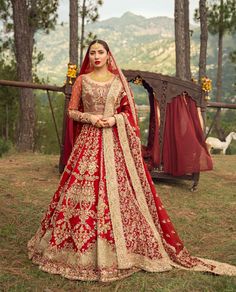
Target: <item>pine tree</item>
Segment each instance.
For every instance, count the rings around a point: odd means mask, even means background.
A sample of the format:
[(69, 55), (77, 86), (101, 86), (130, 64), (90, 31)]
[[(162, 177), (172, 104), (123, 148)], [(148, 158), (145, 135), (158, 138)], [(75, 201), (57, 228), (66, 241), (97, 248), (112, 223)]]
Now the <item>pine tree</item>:
[[(210, 33), (214, 35), (218, 34), (218, 61), (217, 70), (216, 93), (216, 101), (220, 103), (222, 96), (222, 70), (223, 64), (222, 66), (223, 54), (223, 38), (225, 34), (230, 33), (234, 33), (236, 30), (236, 4), (235, 0), (220, 0), (220, 3), (214, 3), (208, 6), (208, 17), (207, 15), (208, 23), (208, 29)], [(215, 128), (219, 138), (222, 139), (224, 138), (224, 133), (220, 126), (220, 113), (219, 111), (216, 117), (216, 121)]]
[(97, 20), (99, 16), (98, 11), (98, 7), (102, 5), (104, 1), (100, 0), (84, 0), (82, 1), (82, 5), (80, 8), (81, 26), (80, 45), (80, 65), (82, 64), (83, 56), (83, 52), (85, 44), (97, 37), (91, 32), (88, 33), (87, 40), (85, 38), (85, 23), (89, 24), (88, 23), (97, 21)]
[[(40, 30), (49, 33), (50, 30), (53, 29), (56, 23), (57, 16), (56, 12), (59, 4), (59, 0), (2, 0), (0, 3), (0, 17), (3, 22), (6, 32), (14, 31), (14, 49), (17, 68), (18, 81), (33, 82), (32, 64), (34, 45), (35, 47), (35, 41), (34, 37), (36, 32)], [(24, 88), (20, 89), (19, 106), (19, 116), (17, 145), (19, 151), (34, 150), (35, 122), (36, 118), (35, 109), (35, 102), (32, 89)]]
[(189, 80), (190, 80), (191, 76), (190, 63), (190, 42), (189, 19), (189, 1), (187, 0), (175, 0), (175, 34), (176, 56), (176, 76), (182, 79)]

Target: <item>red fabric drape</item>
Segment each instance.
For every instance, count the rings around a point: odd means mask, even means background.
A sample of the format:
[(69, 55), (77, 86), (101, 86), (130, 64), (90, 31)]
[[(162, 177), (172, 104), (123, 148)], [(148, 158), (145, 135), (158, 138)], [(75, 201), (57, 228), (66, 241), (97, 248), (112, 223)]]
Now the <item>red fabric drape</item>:
[(183, 96), (178, 96), (173, 98), (172, 102), (167, 104), (166, 113), (166, 117), (164, 134), (163, 155), (163, 164), (164, 172), (169, 173), (175, 176), (179, 176), (190, 173), (196, 173), (201, 171), (212, 170), (213, 166), (212, 161), (207, 149), (204, 139), (203, 131), (202, 131), (195, 102), (187, 95)]
[[(75, 142), (75, 141), (79, 134), (82, 126), (82, 124), (75, 121), (69, 118), (68, 114), (66, 117), (65, 128), (66, 129), (65, 132), (64, 149), (63, 153), (62, 162), (65, 166), (66, 165), (70, 155), (72, 151), (73, 146)], [(78, 109), (79, 111), (83, 111), (83, 107), (82, 104), (81, 104)]]
[(160, 162), (160, 157), (159, 136), (159, 129), (158, 112), (158, 108), (159, 106), (157, 101), (152, 92), (149, 92), (150, 113), (149, 126), (149, 130), (147, 146), (142, 145), (142, 154), (144, 158), (148, 168), (150, 171), (155, 167), (159, 166)]

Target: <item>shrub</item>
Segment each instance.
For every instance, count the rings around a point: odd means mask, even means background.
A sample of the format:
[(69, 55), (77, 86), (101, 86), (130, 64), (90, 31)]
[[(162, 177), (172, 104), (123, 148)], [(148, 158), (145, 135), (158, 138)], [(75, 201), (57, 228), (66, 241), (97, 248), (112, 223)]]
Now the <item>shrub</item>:
[(7, 141), (1, 138), (0, 139), (0, 157), (2, 157), (2, 154), (8, 152), (10, 148), (10, 142)]

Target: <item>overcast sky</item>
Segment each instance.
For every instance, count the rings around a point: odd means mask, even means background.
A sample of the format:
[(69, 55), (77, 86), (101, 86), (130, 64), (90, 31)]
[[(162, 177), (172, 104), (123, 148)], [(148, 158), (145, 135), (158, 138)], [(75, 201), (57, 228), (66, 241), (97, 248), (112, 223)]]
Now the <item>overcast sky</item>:
[[(125, 12), (129, 11), (134, 13), (140, 15), (144, 16), (148, 18), (158, 16), (165, 16), (174, 17), (174, 0), (115, 0), (103, 0), (104, 4), (99, 9), (100, 20), (104, 20), (113, 17), (118, 17), (122, 16)], [(69, 0), (60, 0), (59, 17), (59, 21), (68, 22), (69, 12)], [(199, 0), (190, 0), (190, 22), (193, 23), (193, 17), (194, 9), (198, 7)]]

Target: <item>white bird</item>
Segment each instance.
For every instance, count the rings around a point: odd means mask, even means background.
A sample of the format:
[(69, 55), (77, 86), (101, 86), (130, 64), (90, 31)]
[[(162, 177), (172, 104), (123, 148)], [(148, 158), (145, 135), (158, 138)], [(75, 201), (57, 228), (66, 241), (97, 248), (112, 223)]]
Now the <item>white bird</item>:
[(236, 134), (235, 132), (231, 132), (225, 139), (226, 141), (223, 142), (218, 139), (218, 138), (213, 137), (209, 137), (206, 139), (206, 143), (208, 148), (209, 153), (211, 150), (212, 149), (218, 149), (222, 150), (222, 153), (225, 154), (227, 149), (229, 146), (232, 140), (232, 139), (236, 140)]

